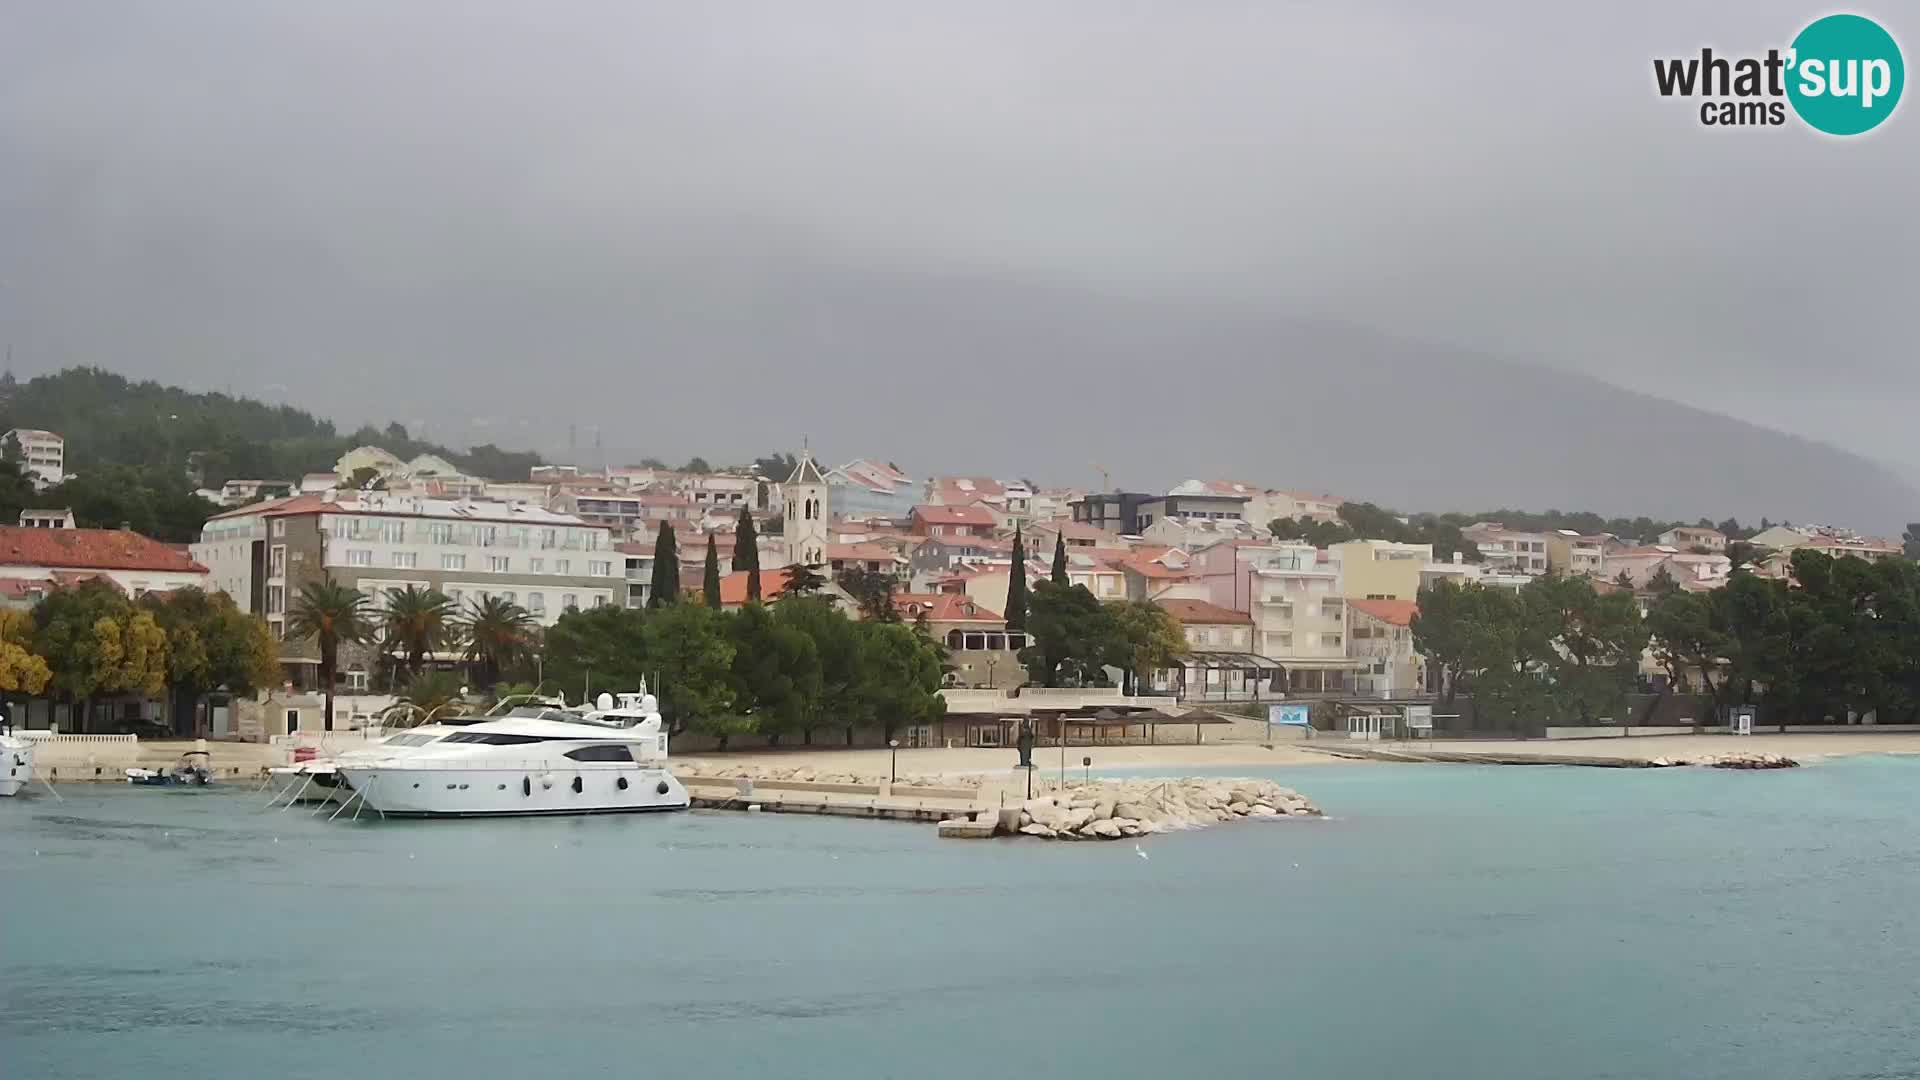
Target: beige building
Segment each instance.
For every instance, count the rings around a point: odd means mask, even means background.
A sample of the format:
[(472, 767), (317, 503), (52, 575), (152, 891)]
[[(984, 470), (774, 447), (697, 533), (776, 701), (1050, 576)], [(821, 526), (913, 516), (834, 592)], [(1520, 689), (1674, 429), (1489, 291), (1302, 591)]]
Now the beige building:
[(1433, 561), (1432, 545), (1361, 539), (1332, 545), (1327, 550), (1339, 568), (1342, 595), (1349, 599), (1374, 599), (1412, 601), (1420, 589), (1422, 569)]
[(1703, 527), (1676, 527), (1661, 534), (1657, 539), (1657, 544), (1675, 547), (1684, 551), (1703, 547), (1708, 553), (1722, 553), (1727, 549), (1728, 539), (1725, 534), (1716, 529)]
[(1608, 536), (1602, 534), (1587, 536), (1571, 530), (1559, 530), (1547, 536), (1547, 564), (1550, 571), (1569, 576), (1601, 577), (1604, 571)]
[(1535, 575), (1548, 573), (1547, 546), (1550, 534), (1512, 530), (1497, 522), (1478, 522), (1461, 530), (1463, 538), (1475, 544), (1485, 566), (1491, 571)]
[(1275, 660), (1286, 673), (1288, 693), (1335, 691), (1350, 687), (1350, 673), (1365, 664), (1346, 655), (1346, 601), (1342, 593), (1340, 564), (1305, 543), (1221, 543), (1194, 554), (1195, 571), (1209, 584), (1211, 603), (1251, 615), (1253, 634), (1250, 652)]

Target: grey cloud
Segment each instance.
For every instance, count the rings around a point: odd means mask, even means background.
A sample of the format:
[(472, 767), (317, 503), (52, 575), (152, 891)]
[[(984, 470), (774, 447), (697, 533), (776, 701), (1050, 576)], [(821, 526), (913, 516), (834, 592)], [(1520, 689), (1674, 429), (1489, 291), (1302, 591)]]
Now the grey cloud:
[[(986, 378), (1161, 417), (1139, 455), (1295, 483), (1313, 476), (1387, 490), (1394, 461), (1358, 469), (1251, 446), (1207, 457), (1179, 421), (1202, 423), (1220, 386), (1280, 404), (1299, 382), (1377, 379), (1475, 354), (1533, 362), (1898, 462), (1920, 456), (1908, 415), (1920, 392), (1914, 365), (1915, 117), (1845, 144), (1794, 130), (1710, 131), (1651, 90), (1650, 57), (1779, 44), (1816, 12), (1794, 4), (1438, 5), (1419, 3), (840, 3), (811, 4), (14, 4), (0, 56), (0, 323), (25, 372), (87, 362), (183, 383), (292, 397), (349, 421), (427, 414), (440, 434), (517, 408), (541, 450), (561, 451), (568, 422), (601, 426), (620, 453), (739, 455), (799, 440), (954, 469), (1003, 460), (1045, 476), (1085, 470), (1082, 452), (1030, 432), (995, 431), (1025, 447), (968, 445)], [(990, 358), (934, 347), (883, 305), (923, 306), (930, 286), (957, 325), (991, 324), (1011, 304), (1053, 303), (1062, 317), (1110, 319), (1174, 352), (1134, 351), (1022, 312), (1023, 338), (982, 333)], [(1543, 471), (1445, 495), (1515, 490), (1560, 503), (1639, 497)], [(1360, 338), (1315, 337), (1318, 356), (1251, 350), (1278, 318), (1366, 328)], [(1588, 420), (1568, 382), (1540, 394), (1562, 429)], [(1425, 344), (1376, 369), (1365, 344), (1381, 335)], [(1394, 389), (1369, 382), (1327, 402), (1357, 409)]]

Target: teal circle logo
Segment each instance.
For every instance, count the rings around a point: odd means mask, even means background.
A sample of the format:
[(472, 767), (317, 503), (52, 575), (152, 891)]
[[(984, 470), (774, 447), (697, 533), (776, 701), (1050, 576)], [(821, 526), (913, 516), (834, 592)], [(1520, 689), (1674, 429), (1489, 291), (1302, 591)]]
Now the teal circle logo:
[(1804, 28), (1791, 44), (1787, 95), (1796, 113), (1810, 126), (1829, 135), (1846, 136), (1861, 134), (1881, 124), (1897, 107), (1904, 84), (1904, 65), (1898, 45), (1887, 31), (1871, 19), (1849, 13), (1823, 17)]

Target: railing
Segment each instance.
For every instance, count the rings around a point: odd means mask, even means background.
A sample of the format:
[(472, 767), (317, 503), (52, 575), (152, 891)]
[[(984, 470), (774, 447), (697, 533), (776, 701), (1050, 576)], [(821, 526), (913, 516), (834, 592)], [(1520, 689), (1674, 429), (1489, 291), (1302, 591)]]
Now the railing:
[(133, 744), (139, 740), (135, 734), (114, 734), (62, 733), (38, 729), (15, 729), (12, 733), (17, 737), (35, 742), (55, 742), (64, 744), (99, 743)]

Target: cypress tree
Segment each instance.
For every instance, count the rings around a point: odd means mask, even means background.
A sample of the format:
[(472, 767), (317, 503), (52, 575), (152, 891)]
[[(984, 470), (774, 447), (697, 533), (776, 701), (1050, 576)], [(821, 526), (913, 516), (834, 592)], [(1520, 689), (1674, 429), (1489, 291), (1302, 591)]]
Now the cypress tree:
[(753, 519), (748, 508), (743, 506), (740, 512), (736, 533), (735, 552), (733, 562), (735, 571), (746, 570), (748, 574), (747, 583), (747, 602), (760, 602), (762, 594), (756, 532)]
[(710, 608), (719, 609), (721, 604), (720, 574), (715, 537), (710, 533), (708, 537), (703, 576), (703, 594), (706, 605)]
[(1069, 583), (1067, 568), (1067, 556), (1064, 541), (1064, 532), (1056, 537), (1056, 549), (1054, 553), (1050, 577), (1053, 583), (1064, 586)]
[(1005, 616), (1007, 630), (1024, 630), (1026, 623), (1028, 584), (1026, 578), (1025, 551), (1021, 525), (1016, 523), (1016, 532), (1013, 543)]
[(656, 539), (650, 595), (647, 604), (647, 608), (658, 608), (678, 600), (679, 592), (679, 568), (675, 536), (670, 522), (662, 521)]

